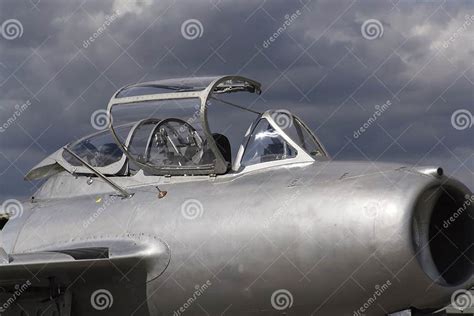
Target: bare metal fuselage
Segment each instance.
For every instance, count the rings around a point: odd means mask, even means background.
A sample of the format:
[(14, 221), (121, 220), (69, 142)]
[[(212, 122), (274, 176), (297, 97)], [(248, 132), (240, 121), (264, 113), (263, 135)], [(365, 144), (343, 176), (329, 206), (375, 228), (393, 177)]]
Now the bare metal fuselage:
[[(150, 315), (202, 315), (269, 315), (285, 313), (295, 315), (355, 315), (370, 299), (375, 298), (363, 314), (382, 315), (411, 307), (435, 308), (447, 305), (454, 288), (467, 288), (472, 274), (472, 262), (466, 266), (466, 260), (472, 260), (472, 248), (464, 246), (473, 240), (472, 219), (472, 206), (453, 226), (460, 234), (450, 233), (449, 228), (442, 232), (461, 249), (461, 253), (446, 250), (445, 257), (449, 262), (439, 262), (439, 249), (422, 241), (432, 240), (435, 227), (443, 230), (443, 216), (434, 215), (444, 194), (450, 194), (456, 201), (443, 205), (447, 220), (471, 192), (456, 180), (430, 173), (425, 174), (398, 165), (328, 161), (273, 167), (241, 174), (233, 173), (215, 177), (149, 177), (148, 183), (124, 177), (114, 180), (135, 194), (131, 199), (113, 198), (108, 186), (98, 180), (88, 185), (85, 177), (76, 178), (64, 172), (49, 178), (37, 195), (34, 203), (29, 203), (22, 217), (8, 223), (3, 231), (3, 244), (8, 253), (17, 255), (71, 249), (96, 249), (114, 244), (108, 251), (109, 265), (98, 254), (76, 253), (77, 274), (59, 259), (56, 269), (55, 282), (71, 295), (71, 314)], [(113, 296), (113, 305), (100, 312), (89, 303), (91, 295), (96, 289), (107, 289)], [(281, 311), (272, 306), (272, 294), (283, 289), (291, 293), (292, 307)], [(30, 277), (33, 284), (48, 287), (48, 270), (39, 266), (33, 271), (36, 277)], [(163, 198), (157, 198), (156, 185), (169, 193)], [(143, 260), (127, 262), (138, 254)], [(0, 269), (1, 279), (7, 278), (5, 270)]]

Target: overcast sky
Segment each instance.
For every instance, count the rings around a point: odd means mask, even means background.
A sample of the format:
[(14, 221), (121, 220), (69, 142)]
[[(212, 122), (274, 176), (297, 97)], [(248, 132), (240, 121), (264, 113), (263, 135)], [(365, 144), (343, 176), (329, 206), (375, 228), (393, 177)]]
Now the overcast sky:
[[(336, 159), (408, 162), (412, 164), (441, 166), (474, 189), (473, 127), (472, 122), (474, 91), (474, 1), (413, 1), (403, 0), (351, 1), (282, 0), (264, 1), (207, 0), (179, 1), (125, 0), (75, 1), (53, 0), (1, 0), (0, 5), (0, 149), (0, 199), (30, 197), (38, 183), (23, 182), (23, 176), (37, 163), (65, 143), (94, 131), (89, 120), (93, 112), (104, 108), (113, 92), (123, 85), (140, 81), (179, 77), (227, 74), (239, 74), (261, 81), (264, 92), (260, 100), (266, 107), (287, 108), (304, 118)], [(353, 134), (374, 115), (377, 105), (392, 104), (359, 136)], [(21, 104), (26, 104), (21, 111), (14, 112)]]

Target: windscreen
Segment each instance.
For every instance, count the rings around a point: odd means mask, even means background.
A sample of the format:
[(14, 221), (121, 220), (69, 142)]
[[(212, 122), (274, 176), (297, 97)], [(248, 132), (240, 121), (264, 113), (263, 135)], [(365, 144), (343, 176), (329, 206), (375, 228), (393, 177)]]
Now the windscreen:
[(272, 115), (275, 122), (292, 140), (312, 157), (322, 157), (326, 155), (324, 151), (311, 133), (303, 123), (299, 119), (292, 115), (289, 111), (285, 110), (276, 110)]
[(241, 164), (243, 166), (247, 166), (255, 164), (297, 157), (297, 151), (282, 138), (280, 134), (276, 131), (266, 119), (261, 119), (253, 132), (245, 151)]
[(192, 174), (197, 170), (209, 170), (213, 168), (216, 159), (209, 147), (200, 118), (200, 99), (196, 98), (189, 99), (157, 100), (133, 103), (117, 104), (113, 106), (111, 111), (113, 124), (132, 124), (133, 126), (128, 139), (119, 138), (120, 143), (124, 146), (128, 155), (138, 167), (155, 174), (168, 174), (170, 170), (175, 174)]

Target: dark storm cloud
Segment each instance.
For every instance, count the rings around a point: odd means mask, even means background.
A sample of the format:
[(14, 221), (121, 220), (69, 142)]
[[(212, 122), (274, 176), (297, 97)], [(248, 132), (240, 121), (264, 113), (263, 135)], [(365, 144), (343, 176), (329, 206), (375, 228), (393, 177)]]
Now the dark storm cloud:
[[(262, 81), (265, 91), (258, 103), (261, 108), (288, 108), (304, 118), (338, 159), (368, 159), (407, 161), (412, 163), (443, 165), (473, 187), (473, 128), (457, 131), (451, 124), (451, 114), (458, 109), (473, 110), (473, 48), (474, 20), (467, 26), (466, 16), (474, 16), (474, 5), (467, 2), (443, 2), (337, 1), (221, 1), (213, 0), (191, 1), (7, 1), (0, 2), (0, 22), (16, 18), (23, 24), (23, 37), (12, 40), (0, 39), (0, 121), (5, 122), (13, 115), (16, 105), (31, 100), (31, 105), (0, 137), (1, 198), (29, 195), (35, 186), (20, 179), (30, 167), (62, 145), (93, 130), (89, 123), (91, 114), (97, 109), (104, 108), (111, 94), (119, 87), (132, 82), (184, 76), (239, 73)], [(181, 35), (181, 24), (188, 19), (198, 19), (203, 25), (203, 36), (191, 41)], [(389, 99), (393, 105), (357, 140), (353, 135), (374, 113), (376, 105), (381, 105)], [(372, 41), (361, 35), (361, 24), (370, 19), (380, 20), (384, 34)], [(283, 32), (278, 32), (290, 15), (297, 16)], [(84, 45), (95, 32), (98, 38)], [(110, 22), (101, 34), (97, 35), (99, 28)], [(269, 46), (263, 44), (276, 34)]]

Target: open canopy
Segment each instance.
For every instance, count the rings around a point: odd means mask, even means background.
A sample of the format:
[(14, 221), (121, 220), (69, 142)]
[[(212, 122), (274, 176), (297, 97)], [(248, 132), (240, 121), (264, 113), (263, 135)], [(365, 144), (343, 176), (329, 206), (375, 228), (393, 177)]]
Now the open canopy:
[[(239, 76), (222, 76), (163, 80), (129, 85), (117, 91), (110, 100), (107, 109), (110, 133), (102, 132), (86, 137), (68, 145), (71, 150), (103, 174), (127, 176), (141, 170), (150, 175), (216, 175), (234, 171), (251, 170), (269, 165), (282, 164), (293, 162), (311, 162), (328, 156), (322, 145), (301, 120), (286, 110), (269, 110), (262, 113), (254, 110), (247, 104), (239, 104), (225, 101), (220, 97), (236, 93), (260, 94), (262, 88), (258, 82)], [(234, 161), (232, 155), (228, 138), (224, 134), (213, 133), (209, 127), (208, 112), (210, 103), (229, 106), (257, 115), (246, 134)], [(79, 161), (63, 150), (59, 150), (37, 166), (28, 174), (27, 179), (40, 178), (65, 169), (74, 173), (90, 174), (90, 170), (81, 165)]]
[[(225, 93), (241, 92), (260, 93), (260, 84), (247, 78), (236, 76), (226, 76), (224, 77), (207, 77), (165, 80), (138, 84), (127, 86), (119, 90), (110, 100), (108, 108), (108, 114), (111, 119), (110, 129), (118, 144), (129, 159), (140, 168), (152, 174), (167, 175), (177, 175), (222, 174), (227, 172), (230, 166), (216, 142), (226, 142), (223, 138), (219, 139), (218, 135), (212, 135), (207, 119), (207, 102), (211, 95)], [(143, 137), (148, 138), (142, 140), (139, 146), (134, 146), (138, 135), (134, 135), (131, 146), (127, 146), (124, 140), (118, 136), (115, 127), (117, 120), (123, 123), (139, 119), (136, 128), (145, 131)], [(158, 120), (154, 123), (149, 122), (145, 124), (143, 120)]]

